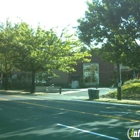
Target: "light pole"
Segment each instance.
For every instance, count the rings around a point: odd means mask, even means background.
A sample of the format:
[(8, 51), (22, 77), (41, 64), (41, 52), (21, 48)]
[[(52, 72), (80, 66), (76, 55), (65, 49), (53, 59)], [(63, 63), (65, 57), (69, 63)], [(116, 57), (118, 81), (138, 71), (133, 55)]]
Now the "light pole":
[(121, 68), (119, 63), (117, 63), (117, 85), (118, 83), (117, 88), (117, 100), (121, 100), (121, 83), (122, 85), (121, 78)]

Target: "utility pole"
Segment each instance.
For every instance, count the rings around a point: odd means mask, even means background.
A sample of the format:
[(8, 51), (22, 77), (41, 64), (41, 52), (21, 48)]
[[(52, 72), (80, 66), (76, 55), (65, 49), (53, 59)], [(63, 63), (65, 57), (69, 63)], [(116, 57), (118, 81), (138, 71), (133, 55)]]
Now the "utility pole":
[(121, 64), (117, 63), (117, 100), (121, 100), (121, 83), (122, 85), (121, 76), (121, 70), (120, 65)]

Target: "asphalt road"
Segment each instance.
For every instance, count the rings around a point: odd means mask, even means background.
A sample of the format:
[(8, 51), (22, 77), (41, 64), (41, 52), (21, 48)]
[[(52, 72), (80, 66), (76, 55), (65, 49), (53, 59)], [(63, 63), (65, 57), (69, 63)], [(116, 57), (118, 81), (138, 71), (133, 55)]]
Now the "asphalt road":
[(140, 129), (140, 107), (135, 105), (126, 105), (118, 104), (100, 103), (80, 100), (74, 99), (76, 100), (69, 99), (70, 94), (68, 95), (59, 95), (55, 94), (55, 95), (42, 96), (38, 96), (4, 95), (0, 95), (0, 140), (60, 140), (120, 140), (128, 140), (127, 133), (128, 129), (133, 128), (136, 130)]

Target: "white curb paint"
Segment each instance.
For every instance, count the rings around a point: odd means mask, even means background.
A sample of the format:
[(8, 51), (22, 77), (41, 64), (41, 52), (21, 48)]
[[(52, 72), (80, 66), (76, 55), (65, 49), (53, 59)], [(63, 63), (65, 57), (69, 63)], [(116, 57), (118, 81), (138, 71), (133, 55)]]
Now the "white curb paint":
[(70, 126), (65, 125), (63, 124), (59, 124), (59, 123), (56, 125), (61, 126), (67, 128), (72, 129), (86, 133), (92, 134), (93, 135), (97, 135), (98, 136), (107, 138), (113, 140), (120, 140), (117, 138), (113, 137), (102, 134), (94, 132), (93, 132), (86, 130), (81, 129)]
[(110, 111), (100, 111), (101, 113), (114, 114), (130, 114), (132, 112), (122, 112), (112, 111), (108, 112)]

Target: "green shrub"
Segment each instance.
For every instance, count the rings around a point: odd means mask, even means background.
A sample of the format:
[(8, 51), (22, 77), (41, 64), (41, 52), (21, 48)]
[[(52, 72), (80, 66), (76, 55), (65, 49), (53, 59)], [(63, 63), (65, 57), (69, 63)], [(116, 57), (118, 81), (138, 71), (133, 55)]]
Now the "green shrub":
[[(140, 99), (140, 80), (138, 79), (133, 79), (135, 80), (130, 80), (125, 83), (122, 87), (122, 99)], [(106, 97), (113, 98), (117, 98), (117, 90), (115, 91), (113, 91), (106, 95), (104, 96)]]
[(127, 84), (123, 86), (122, 87), (122, 98), (128, 99), (132, 99), (135, 98), (136, 99), (140, 97), (140, 83), (130, 83), (132, 84)]
[(124, 85), (130, 84), (133, 83), (140, 83), (140, 79), (131, 79), (133, 80), (129, 80), (124, 83)]

